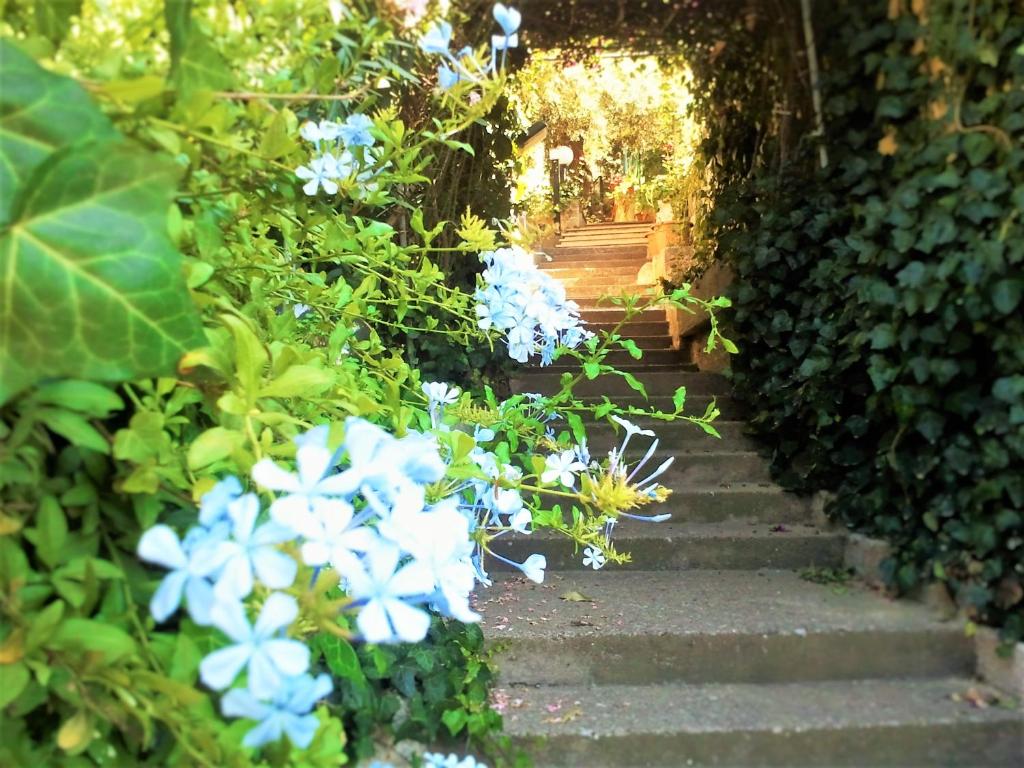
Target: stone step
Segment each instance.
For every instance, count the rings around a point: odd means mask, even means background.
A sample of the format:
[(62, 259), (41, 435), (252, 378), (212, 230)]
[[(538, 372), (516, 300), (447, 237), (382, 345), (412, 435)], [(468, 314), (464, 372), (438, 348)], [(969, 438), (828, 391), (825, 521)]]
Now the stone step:
[(647, 262), (645, 258), (612, 259), (602, 260), (596, 264), (588, 259), (582, 258), (565, 259), (561, 258), (541, 261), (537, 265), (540, 270), (547, 272), (554, 272), (562, 270), (583, 270), (597, 274), (606, 269), (612, 269), (625, 268), (632, 269), (635, 275)]
[(612, 277), (626, 277), (635, 279), (639, 270), (646, 261), (632, 261), (604, 263), (598, 266), (591, 265), (583, 266), (567, 265), (563, 266), (561, 262), (553, 261), (539, 266), (545, 273), (558, 280), (586, 278), (598, 279)]
[[(614, 359), (609, 361), (619, 370), (633, 373), (652, 370), (679, 371), (696, 373), (700, 371), (697, 365), (686, 361), (690, 359), (687, 353), (681, 350), (653, 350), (645, 353), (641, 360), (632, 359), (628, 354), (619, 352), (613, 353)], [(569, 364), (558, 360), (549, 366), (545, 366), (540, 369), (546, 372), (560, 374), (564, 372), (579, 373), (580, 369), (579, 363)]]
[(582, 228), (569, 229), (565, 231), (565, 234), (571, 234), (576, 232), (633, 231), (633, 230), (647, 232), (653, 229), (653, 223), (649, 222), (593, 222), (585, 224)]
[[(697, 569), (795, 569), (807, 567), (834, 568), (842, 566), (845, 534), (826, 532), (809, 525), (795, 523), (773, 531), (776, 526), (743, 522), (709, 523), (646, 523), (625, 519), (615, 528), (614, 541), (618, 551), (631, 554), (633, 561), (620, 565), (605, 565), (611, 571), (687, 571)], [(548, 572), (583, 570), (582, 554), (569, 539), (561, 535), (543, 531), (527, 536), (505, 536), (491, 543), (492, 551), (521, 563), (534, 552), (546, 555)], [(513, 567), (491, 558), (487, 568), (493, 572), (508, 572)], [(658, 509), (672, 510), (672, 498)]]
[[(580, 316), (587, 323), (602, 324), (617, 323), (623, 320), (626, 314), (624, 310), (618, 307), (608, 305), (599, 307), (590, 307), (581, 309)], [(634, 314), (629, 322), (667, 322), (665, 309), (661, 308), (652, 308)]]
[[(697, 367), (689, 362), (690, 357), (687, 351), (668, 348), (654, 349), (642, 346), (643, 356), (639, 359), (635, 359), (626, 351), (619, 349), (609, 353), (605, 358), (605, 362), (614, 366), (620, 370), (628, 371), (634, 374), (655, 370), (663, 370), (667, 372), (683, 372), (698, 373)], [(559, 358), (550, 366), (539, 367), (536, 370), (552, 373), (567, 371), (577, 374), (580, 370), (580, 362), (566, 358)]]
[[(685, 386), (688, 395), (710, 395), (727, 396), (730, 390), (730, 382), (723, 375), (704, 372), (688, 372), (654, 369), (637, 371), (633, 376), (644, 385), (648, 396), (671, 396), (679, 386)], [(612, 374), (606, 374), (592, 380), (583, 380), (576, 385), (575, 393), (580, 396), (607, 395), (613, 399), (619, 395), (633, 396), (636, 392), (623, 377)], [(531, 372), (527, 377), (512, 380), (512, 386), (527, 391), (549, 394), (557, 392), (561, 387), (559, 374)]]
[(635, 258), (646, 259), (647, 255), (647, 244), (619, 244), (596, 247), (585, 245), (574, 245), (568, 246), (558, 245), (546, 253), (555, 260), (578, 257), (592, 262), (608, 260)]
[(598, 293), (587, 287), (579, 289), (579, 293), (571, 290), (567, 290), (567, 297), (576, 303), (581, 309), (616, 309), (611, 300), (613, 297), (628, 296), (640, 296), (646, 302), (658, 296), (652, 287), (634, 285), (620, 290), (614, 290), (603, 293)]
[[(712, 424), (722, 437), (718, 438), (707, 434), (700, 428), (687, 421), (670, 422), (640, 417), (631, 420), (639, 426), (654, 431), (660, 442), (660, 450), (686, 455), (703, 453), (718, 454), (724, 452), (753, 451), (758, 447), (756, 441), (746, 434), (746, 424), (742, 421), (719, 419)], [(587, 424), (587, 435), (592, 454), (604, 453), (622, 443), (623, 429), (615, 428), (607, 422)]]
[(577, 247), (601, 248), (624, 245), (631, 245), (647, 247), (647, 236), (630, 233), (620, 234), (601, 234), (589, 234), (577, 236), (566, 237), (561, 240), (556, 247), (562, 248)]
[[(797, 573), (784, 570), (615, 571), (609, 565), (600, 571), (549, 572), (541, 585), (517, 575), (495, 576), (495, 585), (480, 594), (485, 635), (500, 648), (495, 655), (503, 685), (641, 685), (674, 682), (701, 683), (768, 683), (971, 674), (974, 665), (973, 646), (960, 621), (939, 622), (924, 605), (886, 599), (853, 583), (839, 590), (802, 579)], [(579, 602), (560, 599), (573, 592), (586, 599)]]
[(636, 270), (621, 275), (564, 277), (558, 278), (565, 288), (568, 295), (578, 294), (611, 294), (630, 293), (636, 289), (649, 287), (651, 282), (642, 283), (638, 282)]
[[(731, 396), (711, 396), (690, 394), (687, 398), (684, 407), (684, 414), (694, 416), (702, 416), (713, 400), (720, 413), (719, 418), (729, 420), (744, 419), (747, 409)], [(636, 408), (645, 410), (656, 409), (666, 413), (673, 413), (676, 409), (670, 396), (651, 396), (646, 399), (640, 396), (612, 395), (607, 396), (616, 404), (624, 408)], [(581, 395), (580, 400), (591, 405), (604, 402), (604, 398), (591, 395)], [(641, 415), (627, 418), (635, 422)]]
[(634, 338), (649, 336), (669, 336), (669, 323), (663, 319), (658, 321), (630, 321), (619, 326), (617, 322), (596, 322), (587, 324), (587, 329), (595, 333), (611, 333), (618, 328), (619, 335), (625, 338)]
[(902, 767), (916, 766), (1019, 767), (1024, 750), (1024, 718), (1020, 711), (1001, 707), (976, 708), (968, 701), (970, 689), (992, 696), (992, 691), (965, 676), (933, 679), (834, 681), (771, 684), (564, 686), (501, 692), (514, 702), (504, 712), (505, 731), (534, 758), (537, 768), (636, 768), (658, 766), (816, 766)]

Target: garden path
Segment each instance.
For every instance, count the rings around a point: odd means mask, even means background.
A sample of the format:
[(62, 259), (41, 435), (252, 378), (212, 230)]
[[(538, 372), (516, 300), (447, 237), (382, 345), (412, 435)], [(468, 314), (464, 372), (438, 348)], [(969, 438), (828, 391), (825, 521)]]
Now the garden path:
[[(770, 481), (766, 465), (744, 433), (741, 407), (731, 398), (725, 377), (700, 371), (672, 347), (662, 310), (632, 321), (624, 332), (645, 350), (642, 362), (620, 354), (616, 363), (643, 379), (652, 398), (671, 408), (671, 394), (680, 383), (688, 386), (688, 410), (698, 412), (715, 396), (722, 412), (717, 441), (689, 423), (656, 424), (662, 453), (678, 457), (663, 482), (675, 491), (667, 504), (673, 520), (662, 524), (622, 523), (616, 531), (619, 548), (634, 555), (630, 565), (589, 571), (565, 540), (537, 535), (508, 542), (502, 554), (521, 559), (538, 550), (548, 557), (548, 578), (539, 586), (511, 573), (500, 574), (482, 604), (487, 631), (498, 650), (502, 686), (496, 694), (509, 734), (535, 757), (538, 766), (827, 765), (1012, 765), (1024, 754), (1021, 714), (1009, 708), (973, 706), (990, 692), (972, 679), (974, 653), (959, 621), (941, 621), (921, 604), (892, 601), (855, 584), (820, 584), (801, 577), (800, 570), (814, 567), (819, 575), (843, 568), (844, 533), (816, 524), (811, 502), (786, 493)], [(595, 225), (565, 236), (544, 268), (564, 282), (591, 327), (611, 328), (621, 312), (596, 307), (599, 294), (632, 287), (646, 256), (645, 225)], [(608, 394), (627, 402), (631, 392), (618, 377), (584, 382), (580, 394)], [(519, 383), (525, 391), (553, 391), (560, 371), (554, 367), (531, 373)], [(607, 426), (591, 427), (591, 450), (597, 455), (620, 441)]]

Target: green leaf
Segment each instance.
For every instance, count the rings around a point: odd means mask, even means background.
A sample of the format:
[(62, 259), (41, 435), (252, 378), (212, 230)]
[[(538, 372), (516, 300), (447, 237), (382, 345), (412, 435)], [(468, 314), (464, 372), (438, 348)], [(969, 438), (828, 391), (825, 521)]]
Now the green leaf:
[(242, 433), (222, 427), (214, 427), (203, 432), (189, 447), (187, 455), (187, 461), (189, 468), (194, 470), (202, 468), (226, 458), (244, 443), (245, 438)]
[(76, 650), (86, 652), (94, 652), (102, 654), (106, 661), (111, 662), (135, 652), (136, 648), (135, 642), (129, 634), (117, 627), (102, 621), (79, 618), (69, 618), (62, 622), (46, 646), (59, 650)]
[(332, 386), (335, 380), (335, 374), (329, 370), (309, 365), (296, 365), (289, 368), (259, 391), (259, 397), (281, 397), (314, 396), (320, 395)]
[(65, 37), (71, 26), (71, 18), (80, 13), (82, 0), (35, 0), (35, 14), (37, 27), (40, 33), (54, 43), (58, 43)]
[(63, 380), (43, 384), (36, 389), (32, 396), (33, 401), (44, 404), (59, 405), (66, 409), (86, 414), (94, 418), (106, 418), (116, 411), (122, 410), (124, 406), (120, 397), (108, 387), (91, 382), (75, 380)]
[(459, 733), (464, 727), (467, 721), (468, 716), (465, 710), (457, 709), (445, 711), (440, 718), (453, 736)]
[(676, 411), (682, 411), (685, 405), (687, 394), (687, 390), (685, 386), (679, 386), (673, 394), (673, 404)]
[(1005, 279), (996, 283), (992, 291), (992, 297), (993, 303), (996, 309), (1003, 314), (1007, 314), (1015, 310), (1024, 295), (1024, 281), (1016, 279)]
[(105, 455), (110, 454), (110, 445), (102, 435), (81, 415), (70, 411), (53, 408), (47, 408), (39, 411), (37, 415), (40, 421), (53, 432), (66, 438), (71, 444), (96, 451)]
[(365, 679), (358, 657), (352, 645), (342, 638), (326, 635), (322, 635), (316, 639), (316, 645), (324, 656), (324, 660), (330, 670), (335, 676), (358, 682)]
[(191, 20), (192, 0), (164, 0), (164, 20), (169, 34), (170, 42), (169, 48), (171, 63), (170, 72), (172, 76), (176, 75), (178, 67), (188, 39)]
[(183, 98), (188, 98), (198, 90), (226, 90), (232, 87), (234, 80), (226, 60), (209, 37), (195, 26), (189, 26), (187, 40), (173, 78)]
[(36, 553), (45, 564), (52, 568), (61, 560), (61, 554), (67, 540), (68, 528), (66, 517), (57, 500), (52, 496), (47, 495), (40, 501), (38, 515), (36, 523)]
[(30, 675), (28, 668), (23, 662), (18, 661), (11, 664), (0, 664), (0, 710), (5, 707), (19, 696), (25, 688), (29, 681)]
[(76, 142), (113, 138), (118, 135), (110, 122), (81, 87), (71, 79), (48, 72), (39, 66), (27, 55), (7, 40), (0, 39), (0, 191), (0, 228), (8, 222), (17, 187), (26, 180), (33, 170), (58, 149)]
[(592, 361), (584, 363), (583, 369), (587, 379), (591, 380), (596, 379), (600, 372), (600, 364)]
[(128, 146), (107, 142), (59, 152), (41, 167), (15, 198), (16, 222), (0, 234), (0, 273), (5, 274), (8, 299), (0, 309), (0, 403), (38, 378), (63, 375), (110, 381), (173, 373), (178, 359), (190, 347), (203, 343), (196, 311), (184, 286), (179, 257), (166, 235), (166, 214), (177, 172), (172, 165)]

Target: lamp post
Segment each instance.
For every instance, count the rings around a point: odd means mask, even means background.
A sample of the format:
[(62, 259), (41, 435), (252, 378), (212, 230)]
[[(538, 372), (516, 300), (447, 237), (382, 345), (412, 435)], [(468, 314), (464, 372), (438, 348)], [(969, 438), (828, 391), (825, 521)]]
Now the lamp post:
[(556, 233), (561, 236), (560, 186), (563, 178), (564, 168), (572, 163), (575, 158), (572, 148), (563, 144), (549, 150), (548, 157), (552, 164), (552, 181), (553, 203), (556, 214)]

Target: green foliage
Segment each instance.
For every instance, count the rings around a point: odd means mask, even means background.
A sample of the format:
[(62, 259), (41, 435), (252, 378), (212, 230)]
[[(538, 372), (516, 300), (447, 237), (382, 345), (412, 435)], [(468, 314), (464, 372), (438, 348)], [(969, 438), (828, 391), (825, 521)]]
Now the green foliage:
[[(950, 0), (928, 3), (926, 18), (885, 3), (851, 3), (818, 15), (825, 82), (828, 169), (815, 172), (813, 142), (779, 173), (768, 158), (753, 161), (758, 173), (746, 180), (749, 160), (725, 165), (714, 224), (720, 255), (737, 265), (735, 328), (745, 345), (734, 367), (737, 389), (756, 406), (755, 428), (773, 445), (775, 474), (793, 489), (836, 491), (832, 512), (852, 527), (889, 539), (897, 546), (891, 576), (904, 589), (931, 577), (947, 581), (973, 618), (1001, 625), (1008, 640), (1024, 636), (1024, 318), (1020, 305), (1024, 280), (1024, 70), (1024, 20), (1013, 2), (994, 0), (970, 4)], [(737, 104), (757, 115), (758, 101), (734, 92)]]
[(354, 647), (340, 639), (322, 635), (317, 642), (329, 669), (335, 675), (343, 705), (342, 715), (353, 754), (359, 757), (373, 756), (382, 729), (393, 734), (395, 739), (409, 739), (429, 743), (467, 737), (485, 737), (482, 747), (487, 750), (508, 750), (501, 740), (488, 740), (489, 735), (500, 727), (501, 716), (489, 707), (488, 694), (496, 672), (487, 660), (483, 645), (483, 635), (479, 627), (435, 619), (427, 641), (414, 645)]
[[(486, 222), (458, 208), (459, 224), (426, 215), (423, 188), (468, 147), (463, 133), (499, 110), (502, 76), (480, 83), (477, 103), (437, 94), (430, 86), (433, 67), (377, 3), (282, 0), (247, 5), (149, 0), (86, 2), (60, 6), (78, 20), (64, 28), (23, 0), (4, 6), (0, 135), (5, 207), (2, 220), (0, 471), (0, 696), (4, 728), (0, 764), (178, 766), (336, 766), (370, 752), (371, 741), (435, 736), (483, 741), (500, 723), (485, 701), (492, 673), (482, 656), (479, 631), (450, 624), (435, 627), (431, 645), (399, 649), (350, 648), (351, 631), (328, 601), (345, 599), (337, 588), (307, 578), (292, 589), (303, 609), (295, 633), (319, 645), (323, 663), (359, 705), (335, 691), (315, 712), (322, 725), (307, 751), (280, 742), (258, 751), (241, 746), (251, 722), (221, 718), (215, 696), (197, 683), (199, 661), (224, 638), (182, 616), (156, 626), (146, 609), (160, 579), (135, 556), (141, 532), (160, 522), (182, 533), (195, 521), (197, 501), (225, 474), (245, 478), (262, 457), (290, 463), (297, 436), (320, 424), (339, 434), (348, 416), (359, 415), (397, 434), (431, 425), (421, 386), (433, 356), (453, 366), (477, 365), (500, 339), (479, 329), (471, 292), (477, 253), (498, 235)], [(467, 455), (475, 441), (457, 426), (477, 424), (495, 429), (494, 452), (524, 468), (521, 490), (536, 522), (580, 542), (595, 541), (607, 515), (627, 503), (650, 503), (623, 482), (587, 495), (559, 492), (564, 512), (538, 480), (545, 452), (567, 448), (571, 438), (546, 436), (550, 410), (567, 412), (579, 438), (583, 415), (596, 412), (572, 393), (581, 371), (548, 402), (527, 408), (522, 397), (501, 403), (489, 388), (465, 393), (438, 438), (451, 464), (437, 497), (483, 474)], [(307, 197), (293, 169), (310, 161), (310, 147), (296, 137), (304, 120), (342, 119), (356, 111), (372, 117), (377, 159), (373, 181), (343, 181), (338, 196)], [(603, 361), (617, 341), (607, 333), (568, 355), (616, 376)], [(711, 311), (717, 306), (680, 292), (653, 301)], [(709, 431), (714, 413), (690, 416), (680, 408), (659, 418), (688, 420)], [(502, 179), (471, 178), (479, 193), (500, 196)], [(441, 258), (472, 265), (453, 281), (439, 265)], [(647, 306), (637, 296), (615, 300), (631, 315)], [(598, 412), (653, 414), (605, 403)], [(410, 91), (423, 109), (406, 115)]]
[(0, 404), (27, 385), (46, 376), (63, 375), (115, 381), (170, 372), (187, 347), (201, 342), (198, 318), (181, 275), (181, 259), (166, 234), (166, 218), (179, 172), (171, 162), (125, 143), (81, 88), (70, 80), (46, 72), (11, 44), (0, 40), (0, 113), (4, 114), (0, 152), (0, 180), (6, 192), (0, 210), (0, 274), (4, 275), (5, 292), (0, 326)]

